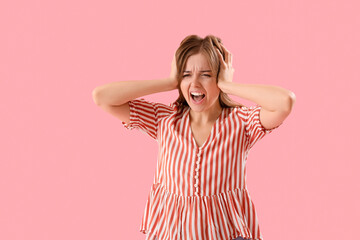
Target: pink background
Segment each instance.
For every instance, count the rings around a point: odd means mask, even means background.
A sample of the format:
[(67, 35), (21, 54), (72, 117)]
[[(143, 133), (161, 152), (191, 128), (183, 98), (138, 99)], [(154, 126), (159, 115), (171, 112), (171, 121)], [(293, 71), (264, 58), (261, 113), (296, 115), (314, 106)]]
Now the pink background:
[[(249, 155), (247, 166), (248, 187), (256, 207), (264, 239), (357, 239), (360, 212), (359, 207), (359, 127), (360, 33), (359, 3), (355, 0), (211, 1), (59, 1), (15, 1), (5, 0), (0, 3), (0, 105), (1, 109), (0, 194), (0, 239), (8, 240), (119, 239), (145, 239), (139, 228), (148, 193), (153, 180), (157, 155), (157, 142), (138, 130), (128, 130), (121, 126), (121, 122), (94, 104), (91, 93), (96, 86), (116, 81), (166, 78), (169, 74), (173, 53), (186, 35), (195, 34), (204, 37), (208, 34), (218, 35), (232, 53), (235, 71), (233, 82), (277, 85), (293, 91), (297, 98), (294, 109), (281, 127), (257, 143)], [(177, 90), (145, 96), (145, 99), (169, 104), (177, 98)], [(233, 96), (234, 100), (249, 106), (256, 104)]]

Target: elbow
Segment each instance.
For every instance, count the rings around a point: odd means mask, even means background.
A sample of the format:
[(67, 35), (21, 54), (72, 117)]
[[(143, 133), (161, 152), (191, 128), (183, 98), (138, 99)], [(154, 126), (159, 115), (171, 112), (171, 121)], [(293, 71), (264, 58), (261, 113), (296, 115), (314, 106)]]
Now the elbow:
[(287, 108), (287, 111), (290, 112), (291, 112), (292, 109), (296, 101), (296, 97), (295, 93), (294, 93), (291, 91), (289, 91), (287, 98), (286, 104)]
[(99, 98), (99, 91), (95, 88), (92, 92), (92, 98), (95, 104), (99, 106), (100, 105)]

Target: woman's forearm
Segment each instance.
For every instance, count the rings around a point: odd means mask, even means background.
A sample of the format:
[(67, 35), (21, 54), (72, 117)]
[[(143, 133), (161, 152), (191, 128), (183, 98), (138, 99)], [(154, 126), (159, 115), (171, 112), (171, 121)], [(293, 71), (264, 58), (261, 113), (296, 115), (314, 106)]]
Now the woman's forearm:
[(221, 90), (226, 93), (233, 95), (252, 101), (266, 109), (270, 111), (287, 111), (291, 110), (292, 106), (295, 101), (295, 94), (289, 90), (282, 88), (278, 86), (271, 85), (255, 84), (246, 84), (231, 82), (221, 82), (219, 81), (218, 85)]
[(147, 80), (129, 81), (124, 81), (112, 82), (95, 88), (92, 93), (94, 102), (99, 105), (103, 104), (110, 105), (121, 105), (131, 100), (147, 95), (160, 92), (173, 90), (176, 89), (176, 83), (169, 78), (164, 78), (162, 79)]

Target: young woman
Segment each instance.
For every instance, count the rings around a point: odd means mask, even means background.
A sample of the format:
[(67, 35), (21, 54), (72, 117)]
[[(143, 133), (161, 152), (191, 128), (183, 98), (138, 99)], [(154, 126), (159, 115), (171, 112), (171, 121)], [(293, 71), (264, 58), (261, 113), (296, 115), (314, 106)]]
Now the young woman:
[[(242, 84), (233, 82), (232, 54), (223, 45), (220, 38), (211, 35), (201, 38), (196, 35), (189, 35), (182, 41), (173, 58), (171, 72), (168, 78), (152, 80), (114, 82), (96, 88), (93, 92), (94, 101), (106, 111), (119, 118), (126, 129), (139, 129), (158, 142), (159, 152), (157, 165), (153, 183), (148, 196), (140, 229), (146, 236), (146, 240), (213, 240), (250, 239), (259, 240), (263, 239), (260, 229), (254, 204), (246, 187), (246, 162), (249, 151), (255, 143), (281, 125), (290, 113), (295, 101), (295, 93), (277, 86), (253, 84)], [(161, 103), (148, 101), (138, 97), (164, 91), (168, 91), (178, 89), (179, 95), (176, 101), (168, 105)], [(232, 101), (227, 94), (235, 95), (255, 102), (257, 106), (247, 107)]]

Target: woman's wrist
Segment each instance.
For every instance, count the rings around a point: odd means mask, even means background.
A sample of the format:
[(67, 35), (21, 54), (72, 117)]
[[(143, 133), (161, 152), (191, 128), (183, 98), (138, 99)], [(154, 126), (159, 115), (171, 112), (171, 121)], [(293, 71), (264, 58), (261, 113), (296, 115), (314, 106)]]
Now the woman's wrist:
[(168, 80), (170, 90), (174, 90), (178, 88), (177, 87), (178, 83), (176, 79), (169, 77)]
[(217, 85), (221, 91), (228, 94), (229, 93), (228, 89), (231, 88), (231, 83), (229, 84), (228, 82), (222, 81), (218, 81), (218, 84)]

